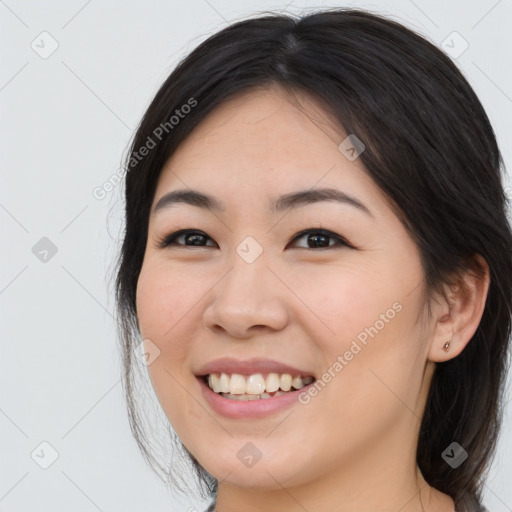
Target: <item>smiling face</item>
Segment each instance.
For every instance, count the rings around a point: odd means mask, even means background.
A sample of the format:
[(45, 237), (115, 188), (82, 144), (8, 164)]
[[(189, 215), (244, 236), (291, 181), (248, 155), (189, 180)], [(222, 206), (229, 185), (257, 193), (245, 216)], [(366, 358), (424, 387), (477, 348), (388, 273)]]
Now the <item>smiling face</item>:
[[(180, 146), (161, 172), (149, 221), (148, 241), (137, 289), (137, 310), (142, 337), (159, 347), (160, 355), (147, 368), (157, 396), (177, 435), (205, 469), (221, 481), (243, 487), (278, 489), (282, 486), (308, 485), (331, 478), (355, 479), (383, 473), (396, 476), (414, 468), (417, 433), (433, 368), (427, 357), (433, 330), (423, 315), (426, 307), (423, 274), (418, 249), (374, 182), (367, 175), (360, 159), (351, 161), (337, 147), (347, 136), (328, 122), (317, 103), (305, 96), (299, 96), (307, 114), (295, 107), (281, 89), (267, 89), (243, 94), (222, 105), (206, 118)], [(212, 393), (198, 376), (205, 365), (225, 356), (244, 362), (266, 358), (295, 368), (317, 380), (276, 409), (259, 414), (227, 414), (239, 403)], [(182, 200), (158, 202), (168, 193), (179, 190), (210, 195), (220, 208), (207, 208)], [(340, 197), (329, 200), (309, 193), (332, 188)], [(191, 230), (167, 245), (158, 243), (180, 230)], [(277, 200), (305, 190), (302, 200)], [(244, 402), (239, 411), (248, 411), (252, 402)], [(226, 409), (218, 408), (219, 401), (230, 402)]]

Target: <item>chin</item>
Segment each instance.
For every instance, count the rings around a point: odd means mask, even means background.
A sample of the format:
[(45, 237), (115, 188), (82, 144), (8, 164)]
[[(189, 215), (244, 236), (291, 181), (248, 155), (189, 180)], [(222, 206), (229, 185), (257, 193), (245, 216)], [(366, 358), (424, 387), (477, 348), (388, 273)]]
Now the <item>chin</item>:
[(292, 467), (284, 461), (269, 460), (265, 461), (262, 458), (251, 466), (247, 466), (238, 459), (235, 454), (236, 457), (225, 459), (221, 461), (217, 458), (211, 461), (211, 465), (206, 460), (203, 467), (218, 480), (241, 488), (259, 490), (275, 490), (282, 489), (283, 486), (293, 486), (305, 483), (305, 476), (299, 467), (296, 460)]

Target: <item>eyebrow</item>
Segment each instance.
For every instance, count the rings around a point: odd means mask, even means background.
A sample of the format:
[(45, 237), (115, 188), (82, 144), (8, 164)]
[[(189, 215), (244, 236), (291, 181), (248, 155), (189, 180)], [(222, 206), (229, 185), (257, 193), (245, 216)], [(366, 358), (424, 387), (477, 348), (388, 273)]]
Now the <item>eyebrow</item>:
[[(286, 194), (270, 202), (269, 206), (269, 210), (275, 214), (297, 208), (305, 205), (312, 204), (324, 201), (333, 201), (353, 206), (371, 217), (374, 217), (370, 210), (360, 201), (356, 198), (340, 190), (332, 188), (323, 188), (319, 189), (309, 189)], [(214, 212), (224, 212), (225, 208), (222, 203), (210, 195), (195, 190), (187, 189), (172, 191), (166, 194), (159, 199), (154, 208), (153, 213), (169, 208), (179, 203), (187, 204)]]

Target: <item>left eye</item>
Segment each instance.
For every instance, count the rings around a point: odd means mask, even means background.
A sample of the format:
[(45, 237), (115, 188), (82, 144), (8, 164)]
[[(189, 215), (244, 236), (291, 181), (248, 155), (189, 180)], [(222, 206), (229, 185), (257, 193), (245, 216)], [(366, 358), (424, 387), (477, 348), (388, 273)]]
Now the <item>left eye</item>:
[[(337, 245), (339, 246), (354, 247), (342, 237), (330, 231), (315, 229), (308, 229), (300, 232), (292, 238), (291, 242), (302, 239), (306, 239), (306, 246), (298, 246), (302, 248), (310, 249), (327, 248)], [(202, 232), (193, 230), (181, 230), (164, 237), (158, 244), (159, 249), (171, 246), (192, 247), (197, 246), (204, 247), (213, 245), (207, 245), (207, 241), (213, 241), (209, 236)], [(184, 243), (178, 243), (178, 239), (183, 239)], [(329, 243), (333, 240), (338, 243)]]
[[(292, 241), (304, 238), (306, 239), (306, 248), (325, 248), (331, 247), (334, 245), (338, 245), (350, 247), (350, 245), (345, 239), (340, 236), (328, 231), (322, 230), (307, 230), (301, 232), (294, 237)], [(329, 239), (338, 241), (338, 244), (330, 244)], [(308, 244), (313, 244), (313, 247)]]

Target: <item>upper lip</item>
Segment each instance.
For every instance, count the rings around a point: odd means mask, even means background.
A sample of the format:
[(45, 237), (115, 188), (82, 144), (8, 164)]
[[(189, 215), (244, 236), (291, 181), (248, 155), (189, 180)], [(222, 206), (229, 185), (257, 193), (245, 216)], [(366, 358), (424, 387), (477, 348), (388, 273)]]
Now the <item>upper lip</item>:
[(246, 360), (238, 360), (234, 358), (221, 358), (209, 362), (200, 367), (195, 376), (202, 377), (214, 373), (239, 374), (248, 376), (259, 373), (287, 373), (293, 376), (313, 376), (312, 371), (297, 368), (287, 364), (273, 360), (257, 358)]

